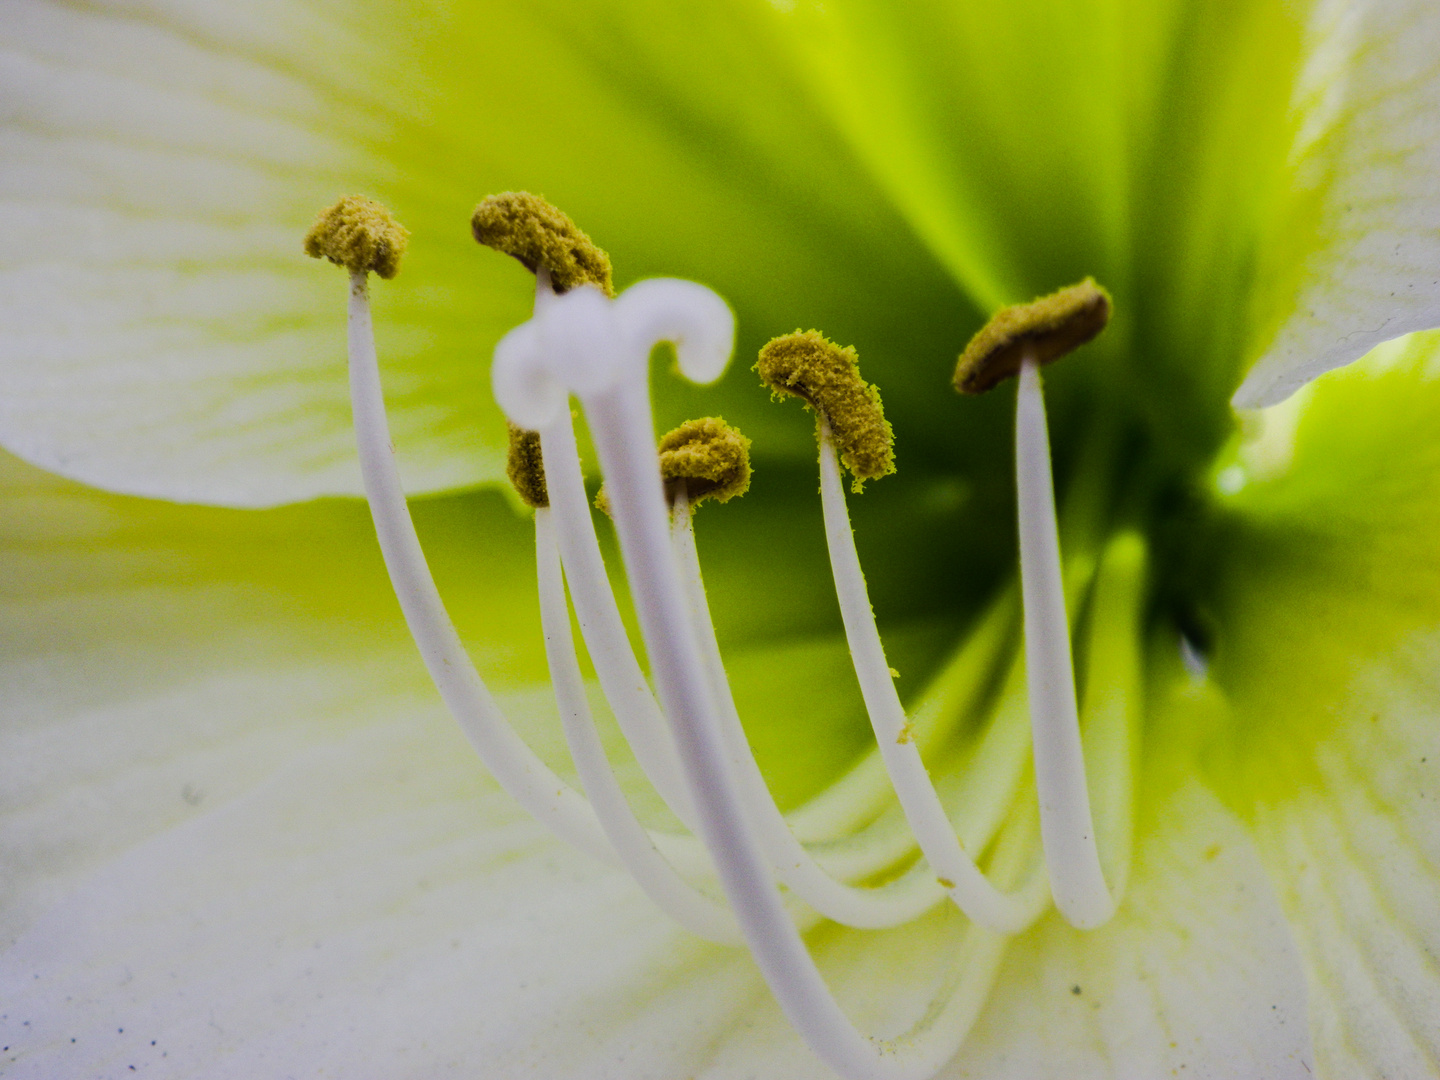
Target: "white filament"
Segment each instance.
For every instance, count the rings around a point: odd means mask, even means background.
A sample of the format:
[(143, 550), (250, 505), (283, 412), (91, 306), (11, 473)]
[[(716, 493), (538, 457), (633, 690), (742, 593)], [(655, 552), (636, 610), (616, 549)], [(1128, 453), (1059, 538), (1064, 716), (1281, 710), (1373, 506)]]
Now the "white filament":
[(944, 893), (929, 868), (921, 864), (892, 881), (877, 887), (852, 886), (831, 876), (793, 835), (767, 786), (744, 733), (719, 650), (699, 568), (688, 495), (681, 484), (672, 508), (672, 537), (696, 635), (730, 749), (731, 758), (758, 841), (782, 881), (821, 914), (845, 925), (861, 928), (884, 928), (910, 922), (943, 898)]
[[(963, 717), (979, 706), (986, 680), (1008, 645), (1014, 597), (1007, 592), (998, 597), (959, 651), (939, 673), (916, 708), (912, 721), (920, 745), (943, 740)], [(840, 837), (832, 843), (843, 844), (855, 829), (893, 806), (893, 793), (877, 746), (834, 783), (788, 817), (792, 831), (805, 842)]]
[(615, 865), (617, 860), (592, 809), (583, 797), (550, 770), (512, 729), (467, 655), (439, 596), (411, 520), (391, 447), (373, 337), (366, 272), (358, 271), (350, 275), (348, 337), (351, 398), (363, 482), (387, 570), (409, 628), (434, 683), (468, 740), (502, 787), (530, 813), (576, 847)]
[(1101, 868), (1090, 806), (1076, 700), (1073, 666), (1061, 568), (1048, 435), (1038, 364), (1029, 354), (1022, 361), (1017, 399), (1016, 438), (1017, 496), (1026, 659), (1036, 781), (1040, 804), (1042, 838), (1052, 891), (1058, 909), (1072, 925), (1084, 929), (1100, 926), (1114, 914), (1115, 906)]
[(730, 910), (699, 891), (678, 875), (655, 847), (644, 826), (637, 820), (609, 765), (588, 705), (571, 631), (554, 520), (550, 508), (537, 508), (535, 515), (537, 567), (541, 616), (550, 674), (568, 746), (581, 781), (606, 834), (624, 866), (655, 904), (694, 934), (725, 944), (744, 943)]
[(973, 920), (992, 929), (1014, 934), (1027, 927), (1038, 914), (1025, 896), (1008, 894), (992, 885), (960, 842), (908, 731), (907, 724), (877, 630), (848, 517), (835, 448), (827, 425), (822, 422), (820, 444), (821, 497), (827, 538), (839, 604), (855, 671), (887, 772), (922, 853), (954, 902)]
[(672, 736), (631, 648), (603, 562), (584, 486), (571, 417), (567, 408), (540, 432), (548, 495), (557, 526), (557, 537), (566, 578), (585, 643), (608, 702), (644, 773), (680, 822), (694, 830), (695, 813)]

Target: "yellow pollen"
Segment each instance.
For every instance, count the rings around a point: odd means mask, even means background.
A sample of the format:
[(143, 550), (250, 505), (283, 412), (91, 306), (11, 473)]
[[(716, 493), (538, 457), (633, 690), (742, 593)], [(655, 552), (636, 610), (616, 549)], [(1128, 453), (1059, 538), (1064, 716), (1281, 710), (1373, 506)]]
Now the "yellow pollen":
[[(709, 499), (722, 503), (744, 494), (749, 488), (751, 476), (749, 452), (752, 441), (719, 416), (686, 421), (660, 438), (658, 445), (660, 471), (669, 497), (673, 500), (677, 486), (683, 483), (692, 508)], [(607, 494), (603, 483), (593, 504), (609, 516), (610, 508)]]
[(320, 214), (304, 238), (304, 251), (313, 258), (325, 258), (354, 272), (373, 272), (385, 279), (395, 278), (410, 235), (394, 218), (385, 206), (368, 198), (352, 195), (343, 198)]
[(854, 478), (853, 490), (860, 492), (864, 482), (895, 472), (892, 428), (884, 417), (878, 389), (860, 376), (856, 349), (838, 346), (814, 330), (774, 338), (761, 349), (755, 369), (776, 400), (787, 395), (799, 397), (829, 426), (841, 460)]
[(692, 507), (708, 499), (724, 502), (744, 494), (749, 488), (751, 476), (749, 453), (751, 441), (720, 417), (706, 417), (685, 422), (662, 437), (658, 445), (661, 473), (668, 487), (684, 482)]
[(533, 273), (542, 265), (548, 269), (554, 290), (560, 294), (585, 283), (597, 286), (609, 297), (614, 297), (610, 258), (562, 211), (539, 196), (526, 192), (507, 192), (486, 197), (476, 208), (472, 217), (472, 232), (477, 242), (515, 258)]
[(1024, 356), (1031, 354), (1039, 365), (1049, 364), (1096, 337), (1107, 326), (1112, 310), (1111, 296), (1090, 277), (1081, 282), (1030, 302), (1001, 309), (975, 334), (960, 357), (953, 377), (956, 390), (965, 394), (981, 394), (1018, 373)]
[(540, 438), (539, 433), (522, 428), (512, 423), (507, 423), (509, 441), (506, 472), (509, 479), (522, 501), (532, 508), (543, 508), (549, 505), (548, 492), (542, 458)]

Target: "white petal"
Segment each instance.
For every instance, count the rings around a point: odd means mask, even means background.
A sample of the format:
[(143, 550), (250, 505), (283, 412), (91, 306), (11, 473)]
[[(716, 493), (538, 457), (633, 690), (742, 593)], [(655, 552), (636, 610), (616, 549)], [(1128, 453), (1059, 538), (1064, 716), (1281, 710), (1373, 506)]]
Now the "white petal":
[[(312, 746), (242, 796), (128, 851), (91, 875), (24, 933), (0, 962), (0, 1026), (8, 1077), (125, 1076), (131, 1064), (149, 1076), (202, 1079), (335, 1075), (356, 1080), (488, 1076), (541, 1080), (670, 1080), (683, 1076), (736, 1080), (757, 1075), (829, 1080), (830, 1074), (789, 1030), (745, 951), (707, 945), (661, 918), (630, 880), (560, 845), (475, 772), (460, 740), (420, 709)], [(831, 936), (818, 942), (822, 963), (861, 1022), (893, 1029), (911, 1023), (946, 966), (957, 962), (946, 932), (958, 919), (944, 912), (919, 924), (884, 934)], [(987, 965), (999, 958), (996, 948), (970, 958)]]
[[(332, 502), (261, 513), (184, 507), (107, 495), (49, 476), (0, 453), (0, 859), (0, 941), (8, 941), (84, 876), (129, 847), (239, 796), (307, 747), (394, 712), (394, 702), (438, 701), (397, 613), (363, 504)], [(435, 513), (476, 515), (490, 537), (486, 562), (494, 577), (469, 588), (450, 587), (482, 669), (534, 679), (543, 669), (536, 642), (526, 525), (492, 495), (428, 503), (418, 519), (443, 582), (446, 564), (469, 566), (470, 547), (446, 536)], [(486, 628), (503, 630), (503, 653)]]
[(1359, 1080), (1440, 1076), (1440, 725), (1436, 721), (1440, 696), (1440, 640), (1432, 634), (1399, 651), (1388, 665), (1365, 676), (1359, 694), (1345, 705), (1346, 721), (1315, 750), (1314, 779), (1293, 798), (1261, 809), (1257, 834), (1268, 865), (1289, 884), (1280, 897), (1295, 926), (1312, 987), (1312, 1028), (1323, 1075)]
[[(489, 780), (430, 688), (385, 586), (363, 505), (329, 502), (260, 513), (173, 506), (85, 490), (0, 455), (0, 891), (0, 1073), (18, 1078), (158, 1076), (204, 1080), (331, 1073), (355, 1080), (463, 1076), (614, 1078), (742, 1077), (775, 1063), (796, 1080), (824, 1080), (826, 1072), (784, 1022), (746, 953), (710, 947), (670, 925), (630, 881), (554, 841)], [(446, 515), (487, 536), (484, 583), (471, 595), (446, 587), (465, 623), (500, 626), (503, 651), (472, 635), (483, 670), (531, 671), (524, 649), (528, 528), (493, 493), (421, 504), (418, 523), (445, 586), (448, 565), (476, 575), (473, 546), (443, 542)], [(822, 959), (865, 1024), (908, 1025), (955, 954), (934, 946), (951, 933), (944, 919), (888, 934), (820, 939)], [(524, 732), (544, 757), (564, 752), (557, 723)], [(504, 698), (513, 716), (543, 717), (544, 690)]]
[(1313, 14), (1309, 60), (1297, 95), (1304, 114), (1296, 169), (1302, 188), (1295, 211), (1302, 230), (1315, 229), (1313, 246), (1303, 266), (1286, 316), (1233, 399), (1238, 407), (1255, 408), (1277, 403), (1319, 374), (1355, 360), (1380, 343), (1412, 331), (1440, 325), (1440, 151), (1440, 9), (1429, 0), (1323, 0)]
[(949, 1076), (995, 1080), (1121, 1080), (1166, 1076), (1233, 1080), (1310, 1078), (1313, 1060), (1306, 1029), (1305, 983), (1297, 952), (1265, 872), (1243, 827), (1206, 791), (1193, 782), (1149, 812), (1127, 896), (1114, 920), (1098, 931), (1078, 932), (1053, 916), (1013, 945), (991, 1000)]
[(604, 875), (548, 839), (543, 830), (477, 775), (458, 741), (440, 736), (416, 713), (315, 746), (242, 797), (134, 849), (90, 877), (19, 939), (0, 968), (4, 1000), (14, 1004), (3, 1023), (13, 1076), (121, 1075), (131, 1066), (162, 1077), (312, 1076), (323, 1070), (353, 1078), (482, 1074), (507, 1057), (543, 1058), (557, 1003), (586, 1002), (593, 1027), (581, 1033), (589, 1050), (624, 1028), (603, 998), (606, 985), (654, 959), (671, 933), (623, 879)]
[[(398, 174), (379, 152), (393, 138), (396, 122), (360, 76), (385, 68), (375, 50), (298, 3), (219, 5), (161, 2), (88, 7), (17, 0), (6, 4), (0, 62), (0, 325), (0, 443), (37, 464), (98, 486), (185, 501), (255, 506), (360, 490), (345, 381), (344, 272), (302, 257), (300, 239), (318, 211), (352, 190), (382, 195)], [(452, 487), (501, 474), (498, 451), (486, 451), (463, 402), (481, 398), (434, 385), (437, 373), (467, 358), (426, 356), (427, 338), (390, 316), (377, 292), (388, 339), (381, 344), (398, 412), (396, 438), (411, 491)]]

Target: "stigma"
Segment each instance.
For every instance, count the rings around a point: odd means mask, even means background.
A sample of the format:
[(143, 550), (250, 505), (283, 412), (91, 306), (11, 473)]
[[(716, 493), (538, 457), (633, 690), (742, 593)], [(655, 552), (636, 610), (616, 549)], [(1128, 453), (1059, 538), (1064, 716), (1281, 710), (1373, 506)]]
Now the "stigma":
[[(720, 417), (698, 417), (657, 438), (650, 405), (650, 350), (671, 343), (683, 377), (703, 385), (720, 377), (732, 357), (735, 319), (724, 299), (695, 282), (655, 278), (615, 291), (609, 257), (560, 210), (526, 192), (486, 198), (470, 220), (476, 241), (518, 260), (535, 274), (534, 314), (497, 344), (491, 373), (494, 395), (509, 423), (508, 477), (533, 518), (541, 620), (555, 701), (580, 788), (557, 776), (519, 738), (459, 641), (415, 535), (390, 446), (368, 309), (367, 274), (394, 277), (407, 235), (382, 206), (347, 199), (322, 215), (305, 248), (350, 270), (350, 380), (361, 469), (383, 556), (409, 628), (444, 701), (500, 785), (566, 840), (626, 871), (657, 906), (698, 936), (747, 947), (789, 1021), (820, 1059), (853, 1080), (927, 1080), (955, 1056), (1010, 936), (1032, 926), (1052, 900), (1077, 927), (1099, 925), (1115, 908), (1098, 860), (1076, 702), (1065, 589), (1091, 590), (1093, 634), (1136, 636), (1145, 562), (1132, 537), (1067, 574), (1060, 560), (1038, 367), (1100, 332), (1110, 299), (1091, 281), (998, 317), (971, 342), (966, 388), (1020, 375), (1017, 450), (1025, 653), (1012, 651), (1015, 590), (1004, 590), (913, 708), (902, 706), (870, 601), (847, 508), (842, 469), (858, 495), (864, 482), (895, 473), (894, 435), (877, 388), (861, 377), (859, 353), (812, 330), (771, 339), (754, 366), (774, 397), (798, 397), (816, 416), (820, 496), (835, 593), (876, 748), (830, 790), (790, 814), (778, 807), (747, 740), (707, 602), (694, 510), (743, 496), (751, 480), (750, 440)], [(821, 918), (866, 931), (902, 925), (947, 902), (966, 916), (955, 973), (908, 1032), (886, 1039), (857, 1030), (836, 1001), (809, 952), (803, 933)], [(644, 775), (681, 825), (681, 831), (648, 828), (634, 810), (600, 741), (578, 661), (577, 626), (604, 696)], [(581, 407), (604, 481), (600, 499), (614, 529), (648, 670), (620, 615), (580, 469), (572, 401)], [(1123, 712), (1086, 725), (1104, 738), (1101, 831), (1116, 836), (1128, 826), (1129, 715)], [(1102, 689), (1126, 675), (1100, 647), (1086, 685)], [(935, 772), (924, 752), (953, 743), (962, 749)]]

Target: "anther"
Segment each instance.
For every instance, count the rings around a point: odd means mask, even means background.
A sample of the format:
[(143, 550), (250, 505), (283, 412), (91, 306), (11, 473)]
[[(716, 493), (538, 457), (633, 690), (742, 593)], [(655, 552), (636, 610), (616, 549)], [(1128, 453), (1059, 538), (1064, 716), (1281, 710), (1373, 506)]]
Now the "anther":
[(361, 196), (346, 196), (320, 214), (304, 238), (304, 251), (313, 258), (325, 258), (355, 273), (373, 272), (385, 279), (395, 278), (410, 235), (382, 204)]
[(471, 219), (472, 232), (477, 242), (514, 257), (533, 273), (543, 266), (548, 269), (555, 293), (563, 293), (579, 285), (589, 284), (600, 288), (607, 297), (614, 297), (610, 258), (562, 211), (541, 197), (527, 192), (506, 192), (486, 197), (476, 208)]
[[(661, 475), (669, 502), (674, 505), (679, 487), (684, 486), (688, 505), (692, 508), (709, 498), (722, 503), (744, 494), (749, 488), (751, 476), (749, 453), (751, 441), (721, 417), (706, 417), (684, 422), (661, 437), (657, 445)], [(603, 483), (594, 501), (595, 508), (610, 516), (611, 508), (607, 491)]]
[(691, 507), (709, 499), (723, 503), (744, 494), (749, 488), (751, 476), (749, 453), (751, 440), (719, 416), (689, 420), (662, 436), (658, 445), (661, 473), (669, 492), (675, 485), (684, 484)]
[(1019, 373), (1022, 361), (1028, 354), (1040, 367), (1053, 362), (1096, 337), (1107, 325), (1113, 308), (1109, 294), (1089, 276), (1081, 282), (1035, 300), (1001, 309), (975, 334), (960, 357), (953, 379), (956, 390), (965, 394), (981, 394)]
[(814, 329), (774, 338), (761, 349), (755, 369), (774, 397), (797, 396), (816, 412), (822, 426), (827, 425), (845, 467), (852, 473), (854, 491), (860, 491), (864, 481), (894, 473), (893, 430), (884, 417), (878, 389), (861, 378), (855, 348), (836, 345)]
[(542, 457), (540, 434), (507, 422), (509, 440), (506, 470), (507, 476), (522, 501), (532, 508), (549, 507), (549, 497)]

